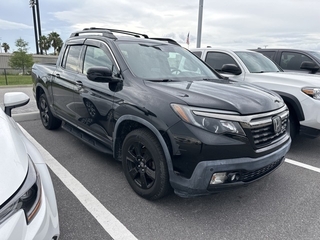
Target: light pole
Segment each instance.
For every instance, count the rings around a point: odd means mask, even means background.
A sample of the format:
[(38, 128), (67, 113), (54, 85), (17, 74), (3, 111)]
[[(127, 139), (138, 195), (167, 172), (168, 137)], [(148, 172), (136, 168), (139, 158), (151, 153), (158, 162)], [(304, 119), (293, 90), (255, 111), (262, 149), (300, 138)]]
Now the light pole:
[[(39, 53), (43, 54), (43, 51), (41, 47), (40, 49), (39, 47), (39, 42), (41, 35), (41, 30), (40, 17), (39, 4), (39, 0), (29, 0), (29, 4), (32, 9), (33, 17), (34, 29), (35, 37), (36, 51), (38, 55)], [(40, 50), (39, 52), (39, 48)]]
[(199, 48), (201, 46), (201, 42), (202, 26), (203, 10), (203, 0), (199, 0), (199, 6), (198, 23), (197, 40), (197, 46), (195, 47)]

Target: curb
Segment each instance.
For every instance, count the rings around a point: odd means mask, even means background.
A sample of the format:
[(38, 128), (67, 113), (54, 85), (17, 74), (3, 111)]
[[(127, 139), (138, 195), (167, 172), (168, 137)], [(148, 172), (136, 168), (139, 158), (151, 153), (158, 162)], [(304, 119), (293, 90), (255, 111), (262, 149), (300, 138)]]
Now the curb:
[(17, 122), (26, 121), (36, 120), (40, 119), (40, 117), (39, 112), (31, 112), (29, 113), (24, 113), (16, 114), (12, 114), (12, 118)]
[(0, 85), (0, 88), (21, 88), (25, 87), (28, 88), (34, 86), (31, 84), (25, 84), (21, 85)]

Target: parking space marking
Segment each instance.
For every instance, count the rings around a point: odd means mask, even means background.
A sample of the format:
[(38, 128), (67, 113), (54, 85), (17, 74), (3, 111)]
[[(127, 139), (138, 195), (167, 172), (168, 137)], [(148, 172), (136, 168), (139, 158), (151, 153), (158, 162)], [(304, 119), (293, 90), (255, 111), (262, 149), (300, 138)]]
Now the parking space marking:
[(320, 168), (319, 168), (306, 164), (293, 160), (286, 158), (285, 161), (286, 162), (300, 167), (310, 170), (320, 173)]
[(19, 125), (21, 129), (27, 138), (36, 146), (43, 157), (45, 162), (48, 166), (65, 185), (78, 199), (83, 205), (93, 216), (100, 224), (111, 237), (116, 240), (136, 240), (137, 238), (111, 213), (102, 205), (100, 201), (93, 196), (78, 180), (74, 177), (45, 149), (27, 132), (24, 128)]

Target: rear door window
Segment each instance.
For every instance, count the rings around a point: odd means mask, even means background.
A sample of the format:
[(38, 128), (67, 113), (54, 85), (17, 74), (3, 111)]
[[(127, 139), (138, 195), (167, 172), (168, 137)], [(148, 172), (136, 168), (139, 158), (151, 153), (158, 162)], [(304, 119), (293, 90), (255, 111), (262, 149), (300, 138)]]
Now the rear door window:
[(261, 53), (265, 56), (272, 60), (273, 60), (275, 55), (275, 51), (261, 51), (263, 52), (259, 52)]
[(65, 69), (67, 70), (76, 71), (74, 72), (79, 72), (80, 55), (82, 46), (80, 45), (71, 45), (67, 54), (65, 61)]

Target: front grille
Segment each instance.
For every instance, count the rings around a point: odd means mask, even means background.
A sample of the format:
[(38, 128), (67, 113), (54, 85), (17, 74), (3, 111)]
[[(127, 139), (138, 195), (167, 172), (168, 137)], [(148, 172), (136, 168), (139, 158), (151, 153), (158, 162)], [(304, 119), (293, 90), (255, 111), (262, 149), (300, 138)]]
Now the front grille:
[(281, 138), (282, 136), (286, 134), (287, 127), (288, 121), (288, 117), (286, 117), (280, 122), (282, 122), (282, 126), (280, 131), (276, 133), (274, 130), (274, 128), (272, 122), (267, 126), (264, 126), (259, 128), (255, 128), (251, 129), (251, 133), (253, 138), (254, 145), (258, 148), (260, 148), (270, 144), (276, 140)]
[(252, 171), (245, 171), (241, 172), (239, 180), (245, 182), (249, 182), (259, 178), (270, 172), (276, 168), (280, 165), (283, 159), (281, 159), (268, 165), (262, 168)]
[(261, 149), (273, 144), (281, 140), (286, 134), (288, 126), (289, 120), (289, 113), (288, 108), (284, 107), (278, 110), (268, 113), (260, 114), (255, 116), (251, 115), (249, 121), (245, 122), (241, 122), (242, 127), (244, 128), (248, 138), (252, 142), (254, 149)]

